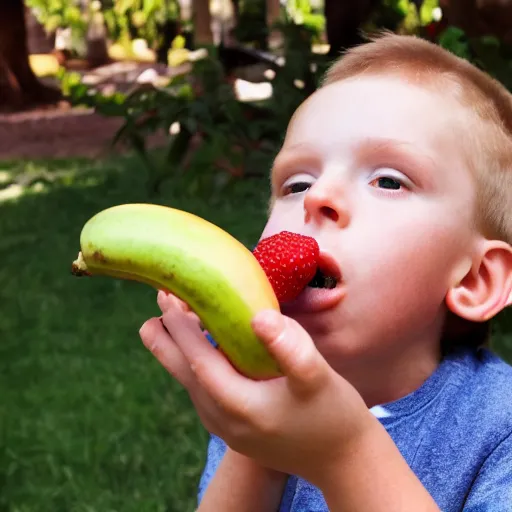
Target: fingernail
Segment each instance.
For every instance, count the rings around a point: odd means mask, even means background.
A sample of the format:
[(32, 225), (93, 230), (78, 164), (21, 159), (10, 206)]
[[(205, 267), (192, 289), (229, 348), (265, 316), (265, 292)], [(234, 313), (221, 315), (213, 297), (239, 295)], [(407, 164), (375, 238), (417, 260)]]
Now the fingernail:
[(168, 295), (162, 290), (159, 290), (158, 294), (157, 295), (157, 303), (162, 312), (163, 312), (168, 309), (169, 304), (168, 303), (168, 298), (167, 300)]
[(279, 312), (275, 310), (266, 310), (258, 313), (254, 318), (253, 322), (255, 328), (257, 328), (259, 334), (269, 338), (273, 338), (279, 336), (285, 328), (284, 316)]
[(147, 323), (145, 323), (140, 327), (139, 332), (139, 334), (141, 338), (144, 336), (147, 331), (148, 328)]

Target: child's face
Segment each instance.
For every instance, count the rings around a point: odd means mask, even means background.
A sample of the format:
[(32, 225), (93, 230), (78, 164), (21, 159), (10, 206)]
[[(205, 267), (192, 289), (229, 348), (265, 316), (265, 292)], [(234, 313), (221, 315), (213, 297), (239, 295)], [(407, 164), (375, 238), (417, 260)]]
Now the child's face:
[(333, 366), (341, 367), (355, 358), (382, 358), (418, 353), (418, 347), (436, 347), (445, 312), (444, 301), (446, 293), (469, 269), (469, 256), (476, 233), (472, 225), (475, 189), (461, 150), (457, 124), (466, 121), (466, 112), (453, 100), (391, 77), (373, 76), (338, 82), (319, 90), (299, 108), (289, 127), (284, 144), (275, 161), (272, 178), (274, 204), (262, 238), (287, 229), (315, 237), (325, 258), (323, 265), (336, 264), (343, 278), (335, 289), (308, 289), (293, 303), (283, 305), (283, 312), (296, 319), (310, 332), (320, 350)]

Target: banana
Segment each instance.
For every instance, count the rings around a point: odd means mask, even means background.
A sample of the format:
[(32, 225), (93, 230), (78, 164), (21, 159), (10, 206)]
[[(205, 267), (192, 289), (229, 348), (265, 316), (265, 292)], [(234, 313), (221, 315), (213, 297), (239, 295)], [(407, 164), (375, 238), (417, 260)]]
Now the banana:
[(282, 375), (278, 365), (254, 333), (250, 325), (254, 314), (263, 309), (279, 309), (277, 298), (263, 270), (251, 252), (235, 238), (217, 226), (193, 214), (173, 208), (150, 204), (136, 203), (118, 205), (99, 212), (85, 223), (80, 236), (80, 251), (72, 266), (73, 275), (101, 275), (141, 282), (171, 292), (189, 305), (218, 344), (226, 356), (240, 373), (254, 379), (265, 379)]

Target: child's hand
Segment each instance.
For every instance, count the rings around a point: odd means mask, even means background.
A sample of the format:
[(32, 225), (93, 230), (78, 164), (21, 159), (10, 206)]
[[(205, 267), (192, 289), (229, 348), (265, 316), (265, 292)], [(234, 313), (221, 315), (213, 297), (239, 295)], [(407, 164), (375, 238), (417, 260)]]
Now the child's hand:
[(187, 389), (201, 419), (206, 428), (220, 437), (233, 449), (254, 459), (264, 466), (287, 473), (298, 475), (320, 485), (319, 478), (328, 478), (330, 468), (335, 472), (346, 456), (352, 456), (362, 439), (371, 432), (376, 421), (355, 389), (328, 365), (316, 348), (310, 336), (297, 322), (276, 312), (268, 311), (260, 313), (253, 321), (254, 330), (280, 365), (285, 377), (265, 381), (254, 381), (239, 374), (219, 351), (209, 344), (200, 328), (198, 318), (173, 296), (159, 292), (158, 301), (163, 313), (162, 319), (156, 318), (147, 321), (141, 329), (140, 335), (145, 345), (168, 371)]

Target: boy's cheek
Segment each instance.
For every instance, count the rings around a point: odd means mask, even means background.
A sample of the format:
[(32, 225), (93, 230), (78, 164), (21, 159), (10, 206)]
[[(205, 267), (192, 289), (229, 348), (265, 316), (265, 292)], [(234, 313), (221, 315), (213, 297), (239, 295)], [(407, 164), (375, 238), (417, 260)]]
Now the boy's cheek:
[(402, 238), (398, 241), (387, 233), (381, 234), (375, 232), (371, 235), (351, 240), (347, 245), (350, 249), (350, 253), (341, 256), (343, 271), (346, 276), (348, 284), (354, 283), (357, 293), (369, 303), (365, 306), (375, 309), (391, 307), (406, 310), (413, 304), (417, 307), (438, 307), (446, 292), (446, 284), (451, 267), (456, 260), (455, 253), (448, 240), (437, 239), (435, 244), (430, 243), (428, 239), (434, 239), (434, 233), (429, 233), (425, 236), (419, 236), (419, 233)]
[(266, 224), (261, 234), (260, 239), (260, 240), (271, 236), (278, 233), (279, 232), (283, 230), (279, 228), (279, 224), (275, 220), (269, 219)]
[(304, 220), (303, 206), (299, 206), (298, 204), (283, 204), (277, 201), (270, 212), (267, 222), (259, 239), (267, 238), (284, 230), (295, 232), (303, 232)]

